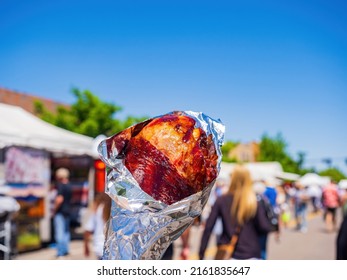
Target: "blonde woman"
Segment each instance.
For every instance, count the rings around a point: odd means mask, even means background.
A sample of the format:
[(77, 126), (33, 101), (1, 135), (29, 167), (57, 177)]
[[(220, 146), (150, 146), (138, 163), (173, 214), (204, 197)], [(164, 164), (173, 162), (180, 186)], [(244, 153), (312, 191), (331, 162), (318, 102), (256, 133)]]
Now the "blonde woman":
[(204, 254), (211, 234), (214, 226), (218, 218), (221, 218), (223, 225), (223, 229), (222, 233), (217, 241), (218, 245), (228, 244), (230, 241), (237, 227), (241, 228), (232, 258), (237, 259), (261, 259), (261, 251), (259, 239), (260, 235), (267, 233), (271, 231), (271, 226), (265, 212), (263, 204), (258, 202), (256, 195), (253, 188), (253, 183), (248, 169), (242, 165), (236, 165), (232, 173), (230, 186), (228, 192), (224, 195), (218, 198), (213, 206), (209, 217), (206, 223), (205, 229), (203, 234), (199, 253), (200, 259), (204, 259)]

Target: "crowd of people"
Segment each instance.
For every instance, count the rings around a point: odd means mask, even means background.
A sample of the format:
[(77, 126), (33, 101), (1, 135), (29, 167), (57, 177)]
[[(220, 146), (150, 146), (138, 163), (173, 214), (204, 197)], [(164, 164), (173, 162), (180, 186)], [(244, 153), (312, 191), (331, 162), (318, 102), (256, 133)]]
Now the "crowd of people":
[[(325, 232), (329, 234), (339, 232), (335, 245), (336, 259), (347, 259), (347, 188), (341, 187), (333, 181), (326, 184), (303, 184), (299, 181), (292, 181), (283, 183), (272, 178), (266, 178), (262, 180), (253, 181), (251, 174), (245, 165), (236, 165), (231, 174), (229, 182), (217, 181), (211, 193), (209, 201), (206, 206), (198, 225), (203, 231), (198, 255), (200, 259), (204, 259), (206, 250), (212, 235), (216, 237), (217, 252), (214, 259), (230, 258), (235, 259), (267, 259), (268, 235), (273, 233), (275, 240), (279, 241), (283, 230), (290, 228), (304, 234), (308, 232), (308, 216), (311, 212), (313, 217), (321, 215), (325, 223)], [(173, 246), (170, 246), (163, 259), (173, 259)], [(188, 242), (182, 242), (182, 247), (189, 252)], [(339, 225), (337, 216), (342, 217), (343, 222)], [(225, 249), (228, 248), (228, 254), (225, 258)], [(179, 259), (187, 259), (180, 255)], [(189, 234), (190, 228), (185, 233)]]
[[(280, 239), (281, 231), (289, 227), (294, 227), (299, 233), (306, 233), (308, 229), (307, 217), (309, 212), (322, 216), (325, 223), (325, 229), (327, 233), (337, 232), (336, 247), (336, 259), (347, 259), (347, 188), (340, 188), (336, 182), (332, 181), (325, 185), (304, 185), (300, 181), (281, 184), (268, 178), (263, 180), (253, 181), (251, 174), (245, 165), (236, 165), (231, 173), (229, 182), (217, 181), (211, 193), (210, 198), (201, 217), (195, 224), (203, 231), (198, 254), (200, 259), (204, 259), (207, 246), (212, 235), (216, 236), (217, 251), (215, 259), (267, 259), (267, 242), (269, 234), (274, 234), (276, 241)], [(69, 179), (69, 170), (60, 167), (55, 174), (55, 181), (51, 193), (52, 208), (51, 206), (53, 235), (56, 251), (56, 258), (63, 258), (69, 255), (70, 234), (71, 190)], [(94, 203), (84, 227), (84, 242), (83, 250), (86, 257), (91, 255), (90, 244), (92, 240), (93, 255), (98, 259), (102, 259), (105, 236), (105, 225), (109, 219), (111, 208), (111, 199), (106, 193), (99, 193), (95, 197)], [(181, 259), (189, 259), (189, 246), (190, 227), (181, 236), (182, 246)], [(174, 259), (174, 246), (171, 245), (161, 259)], [(337, 217), (341, 217), (344, 222), (340, 223)]]
[[(220, 230), (217, 236), (217, 248), (222, 247), (233, 242), (237, 234), (237, 241), (234, 245), (232, 258), (239, 259), (267, 259), (267, 238), (269, 233), (274, 233), (276, 240), (279, 240), (281, 230), (293, 225), (297, 231), (305, 234), (308, 230), (307, 218), (309, 211), (317, 215), (322, 215), (325, 222), (325, 229), (327, 233), (339, 232), (336, 243), (336, 259), (347, 259), (347, 188), (338, 186), (336, 182), (332, 181), (326, 184), (303, 184), (299, 181), (281, 184), (273, 180), (266, 179), (252, 182), (249, 170), (243, 165), (237, 165), (232, 172), (229, 185), (225, 189), (224, 194), (221, 195), (221, 186), (216, 186), (217, 191), (211, 199), (212, 203), (210, 213), (206, 218), (205, 228), (203, 233), (199, 255), (200, 259), (203, 258), (209, 238), (218, 226)], [(343, 221), (341, 225), (337, 224), (337, 216), (340, 209)], [(273, 209), (269, 215), (269, 208)], [(277, 227), (273, 226), (277, 223)]]

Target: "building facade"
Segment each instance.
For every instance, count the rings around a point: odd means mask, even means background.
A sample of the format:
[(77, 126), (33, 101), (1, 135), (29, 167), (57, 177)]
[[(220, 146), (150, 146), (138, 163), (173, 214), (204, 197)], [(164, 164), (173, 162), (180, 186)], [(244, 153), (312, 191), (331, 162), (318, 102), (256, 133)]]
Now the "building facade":
[(256, 162), (260, 152), (259, 144), (255, 142), (252, 142), (248, 143), (241, 143), (237, 145), (234, 149), (230, 150), (229, 154), (228, 155), (229, 158), (234, 159), (238, 162)]
[(43, 104), (44, 108), (53, 113), (56, 112), (58, 107), (61, 106), (68, 108), (70, 106), (69, 105), (62, 103), (57, 102), (49, 99), (28, 94), (22, 93), (12, 90), (0, 87), (0, 103), (16, 106), (20, 107), (33, 114), (35, 114), (35, 102), (39, 101)]

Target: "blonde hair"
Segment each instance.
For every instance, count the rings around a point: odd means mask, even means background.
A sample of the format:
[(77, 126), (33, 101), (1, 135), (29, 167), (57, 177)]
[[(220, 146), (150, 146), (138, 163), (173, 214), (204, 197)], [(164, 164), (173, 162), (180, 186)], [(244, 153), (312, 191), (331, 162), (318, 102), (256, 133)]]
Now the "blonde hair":
[(238, 223), (242, 225), (250, 219), (255, 216), (257, 208), (257, 201), (255, 191), (254, 192), (251, 176), (249, 170), (245, 166), (241, 165), (236, 165), (232, 173), (230, 186), (228, 193), (233, 194), (233, 202), (231, 207), (231, 211), (232, 217), (235, 217)]
[(57, 169), (55, 174), (56, 176), (56, 178), (61, 179), (68, 179), (70, 175), (70, 173), (68, 169), (64, 168), (60, 168), (58, 169)]

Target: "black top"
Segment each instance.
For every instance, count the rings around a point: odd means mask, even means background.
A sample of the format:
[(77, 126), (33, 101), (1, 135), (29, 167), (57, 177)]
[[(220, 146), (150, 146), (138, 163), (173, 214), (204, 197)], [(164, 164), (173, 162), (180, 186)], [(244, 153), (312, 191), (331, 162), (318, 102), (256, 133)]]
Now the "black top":
[(69, 184), (58, 183), (57, 186), (57, 195), (62, 195), (64, 200), (63, 201), (59, 208), (58, 208), (56, 213), (59, 213), (64, 215), (65, 216), (69, 216), (71, 209), (71, 202), (72, 194), (71, 185)]
[[(267, 233), (271, 231), (271, 225), (266, 215), (264, 206), (258, 202), (256, 215), (242, 226), (238, 241), (232, 257), (236, 259), (240, 259), (261, 258), (261, 252), (259, 240), (259, 235)], [(204, 253), (206, 249), (210, 235), (218, 218), (221, 218), (223, 226), (223, 230), (218, 242), (217, 240), (218, 245), (223, 244), (228, 244), (236, 228), (236, 219), (231, 216), (231, 208), (233, 197), (229, 193), (218, 198), (213, 206), (209, 217), (206, 223), (206, 226), (202, 237), (200, 250), (199, 253), (200, 259), (203, 259)]]
[(345, 215), (343, 221), (339, 230), (337, 241), (337, 260), (347, 260), (347, 215)]

